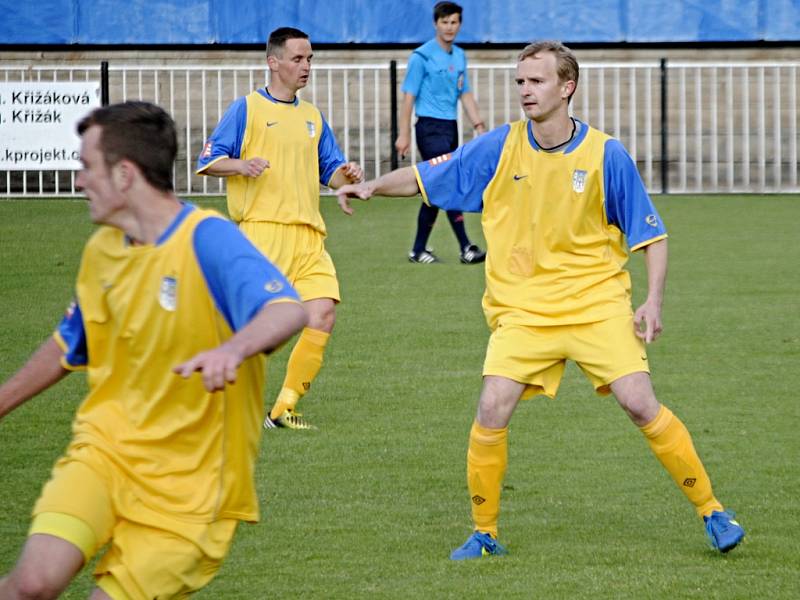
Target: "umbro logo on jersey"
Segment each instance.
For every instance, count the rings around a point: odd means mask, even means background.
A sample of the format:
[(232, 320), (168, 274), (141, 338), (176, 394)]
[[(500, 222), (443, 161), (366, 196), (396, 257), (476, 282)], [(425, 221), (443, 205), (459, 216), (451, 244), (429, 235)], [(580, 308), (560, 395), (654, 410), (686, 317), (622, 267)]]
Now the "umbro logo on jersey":
[(686, 478), (683, 482), (683, 486), (691, 488), (696, 484), (696, 478)]
[(269, 128), (274, 126), (278, 124), (278, 122), (276, 121), (267, 121), (266, 126)]
[(658, 220), (656, 216), (657, 215), (651, 214), (646, 217), (646, 223), (652, 227), (657, 227), (658, 225)]
[(523, 179), (527, 177), (529, 175), (520, 175), (514, 174), (513, 177), (514, 181), (518, 181)]
[(428, 162), (430, 166), (436, 166), (450, 160), (452, 154), (448, 153), (443, 155), (432, 158)]
[(473, 503), (478, 506), (482, 504), (486, 501), (485, 498), (481, 497), (481, 496), (476, 494), (471, 498)]

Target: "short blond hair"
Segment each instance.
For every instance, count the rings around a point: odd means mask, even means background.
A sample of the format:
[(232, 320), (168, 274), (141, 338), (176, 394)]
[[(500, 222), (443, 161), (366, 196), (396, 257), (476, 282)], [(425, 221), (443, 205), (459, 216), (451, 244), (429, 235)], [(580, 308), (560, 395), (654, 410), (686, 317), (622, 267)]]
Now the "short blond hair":
[(556, 70), (560, 81), (563, 82), (573, 80), (577, 89), (579, 74), (579, 69), (578, 62), (572, 50), (560, 42), (552, 40), (545, 40), (531, 43), (523, 49), (518, 58), (518, 62), (542, 53), (543, 52), (550, 52), (554, 54), (556, 58)]

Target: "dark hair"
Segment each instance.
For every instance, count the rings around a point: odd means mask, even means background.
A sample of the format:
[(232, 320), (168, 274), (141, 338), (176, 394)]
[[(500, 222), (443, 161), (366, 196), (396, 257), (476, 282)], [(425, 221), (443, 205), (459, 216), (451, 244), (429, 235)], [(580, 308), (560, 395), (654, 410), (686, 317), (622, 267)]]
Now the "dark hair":
[(270, 33), (267, 44), (267, 56), (275, 56), (283, 50), (287, 41), (291, 39), (309, 39), (309, 35), (298, 29), (290, 27), (280, 27)]
[(152, 103), (137, 101), (129, 101), (95, 109), (77, 124), (77, 133), (82, 136), (91, 126), (101, 127), (100, 146), (107, 166), (111, 166), (124, 159), (129, 160), (138, 166), (146, 180), (154, 187), (163, 191), (173, 191), (172, 169), (177, 153), (177, 137), (175, 123), (166, 111)]
[(461, 21), (462, 17), (462, 7), (455, 2), (445, 1), (440, 1), (434, 6), (433, 19), (435, 23), (442, 18), (448, 17), (454, 14), (458, 14)]
[(558, 77), (560, 82), (574, 81), (576, 90), (579, 77), (579, 67), (578, 62), (572, 50), (559, 41), (549, 40), (544, 40), (531, 43), (523, 49), (518, 58), (518, 62), (525, 60), (543, 52), (550, 52), (554, 54), (556, 59), (556, 68)]

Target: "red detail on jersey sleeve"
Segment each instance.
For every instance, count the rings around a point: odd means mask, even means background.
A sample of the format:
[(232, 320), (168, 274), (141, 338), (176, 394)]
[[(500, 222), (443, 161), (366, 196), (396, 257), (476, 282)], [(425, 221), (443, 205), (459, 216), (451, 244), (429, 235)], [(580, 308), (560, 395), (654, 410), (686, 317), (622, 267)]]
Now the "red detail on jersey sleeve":
[(447, 154), (441, 155), (433, 158), (428, 161), (429, 165), (433, 167), (443, 163), (449, 160), (453, 156), (449, 153)]

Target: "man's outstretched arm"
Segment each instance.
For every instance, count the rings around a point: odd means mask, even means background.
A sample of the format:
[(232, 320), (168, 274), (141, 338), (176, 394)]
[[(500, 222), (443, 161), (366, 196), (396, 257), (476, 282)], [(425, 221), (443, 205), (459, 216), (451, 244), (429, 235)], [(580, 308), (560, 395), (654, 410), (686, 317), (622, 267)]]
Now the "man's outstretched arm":
[(350, 198), (368, 199), (374, 195), (391, 196), (415, 196), (420, 190), (413, 167), (406, 167), (387, 173), (376, 179), (358, 184), (352, 184), (343, 186), (337, 190), (337, 197), (339, 206), (346, 214), (351, 215), (353, 210), (349, 202)]

